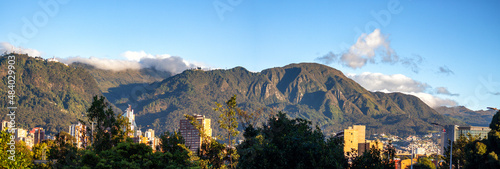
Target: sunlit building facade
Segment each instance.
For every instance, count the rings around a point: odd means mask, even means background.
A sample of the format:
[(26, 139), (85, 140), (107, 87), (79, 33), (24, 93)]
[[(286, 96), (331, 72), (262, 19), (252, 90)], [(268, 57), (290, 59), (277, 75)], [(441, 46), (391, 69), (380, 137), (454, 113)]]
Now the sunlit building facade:
[[(192, 151), (196, 153), (202, 144), (202, 137), (200, 137), (200, 134), (196, 127), (191, 124), (189, 120), (185, 119), (181, 120), (180, 121), (180, 127), (179, 131), (185, 141), (185, 145)], [(210, 137), (212, 136), (212, 130), (210, 125), (211, 121), (211, 119), (206, 118), (202, 115), (194, 115), (194, 116), (202, 126), (203, 129), (207, 136)]]

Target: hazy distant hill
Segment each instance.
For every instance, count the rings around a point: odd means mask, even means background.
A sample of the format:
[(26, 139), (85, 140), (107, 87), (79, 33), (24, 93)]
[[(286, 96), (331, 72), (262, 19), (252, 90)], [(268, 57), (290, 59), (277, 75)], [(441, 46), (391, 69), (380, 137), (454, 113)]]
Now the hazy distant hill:
[(258, 73), (252, 73), (241, 67), (225, 70), (214, 70), (210, 71), (196, 70), (189, 70), (148, 86), (149, 90), (137, 97), (134, 107), (137, 113), (136, 119), (138, 124), (148, 128), (150, 127), (160, 132), (177, 130), (180, 120), (184, 114), (202, 114), (213, 119), (213, 127), (218, 117), (213, 110), (214, 102), (222, 103), (228, 100), (232, 95), (236, 94), (241, 107), (249, 111), (254, 111), (260, 108), (266, 108), (262, 119), (267, 118), (268, 114), (278, 111), (283, 111), (294, 117), (302, 117), (310, 120), (321, 128), (328, 134), (338, 131), (352, 124), (362, 124), (367, 125), (368, 133), (377, 132), (383, 132), (401, 135), (405, 135), (416, 132), (425, 133), (431, 130), (438, 130), (429, 122), (437, 122), (441, 124), (464, 124), (464, 123), (439, 114), (416, 97), (399, 93), (371, 93), (352, 80), (344, 76), (342, 72), (327, 66), (311, 63), (303, 63), (268, 69)]
[[(25, 129), (29, 129), (35, 127), (44, 127), (49, 133), (53, 133), (61, 131), (67, 131), (70, 124), (77, 122), (77, 118), (81, 116), (86, 110), (91, 103), (93, 96), (101, 93), (94, 79), (85, 69), (72, 67), (67, 66), (61, 63), (53, 62), (48, 62), (40, 58), (35, 58), (22, 54), (13, 54), (16, 56), (15, 73), (15, 86), (17, 106), (15, 122), (17, 126)], [(0, 56), (0, 76), (2, 80), (0, 84), (0, 104), (3, 111), (1, 119), (6, 119), (8, 100), (7, 95), (7, 81), (8, 61), (6, 56)]]
[(438, 112), (443, 115), (455, 118), (460, 120), (470, 125), (475, 126), (488, 126), (491, 122), (493, 115), (497, 112), (493, 110), (489, 110), (483, 111), (485, 110), (474, 111), (462, 106), (458, 106), (456, 107), (441, 107), (434, 109)]

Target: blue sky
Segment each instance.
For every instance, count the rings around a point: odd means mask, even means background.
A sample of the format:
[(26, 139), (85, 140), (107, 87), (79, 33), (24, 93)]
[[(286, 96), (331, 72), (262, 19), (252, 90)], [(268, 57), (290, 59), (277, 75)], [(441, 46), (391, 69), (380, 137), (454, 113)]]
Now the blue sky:
[[(474, 110), (484, 109), (488, 106), (500, 107), (500, 77), (498, 71), (500, 40), (500, 1), (417, 1), (413, 0), (355, 1), (303, 1), (219, 0), (138, 2), (134, 1), (106, 1), (42, 0), (38, 1), (0, 1), (0, 41), (4, 46), (13, 45), (28, 50), (36, 50), (43, 58), (56, 57), (66, 61), (83, 60), (92, 57), (103, 61), (118, 60), (125, 65), (143, 58), (164, 59), (164, 64), (178, 69), (165, 68), (177, 72), (196, 65), (211, 68), (229, 68), (241, 66), (253, 71), (282, 66), (292, 63), (311, 62), (323, 63), (340, 70), (371, 91), (402, 92), (418, 96), (430, 105), (463, 105)], [(359, 48), (358, 39), (370, 45), (370, 40), (363, 37), (375, 37), (376, 46), (372, 48)], [(353, 58), (369, 60), (361, 65), (349, 66)], [(382, 61), (385, 56), (392, 56), (389, 62)], [(376, 52), (373, 56), (363, 55), (367, 52)], [(329, 58), (329, 62), (318, 58)]]

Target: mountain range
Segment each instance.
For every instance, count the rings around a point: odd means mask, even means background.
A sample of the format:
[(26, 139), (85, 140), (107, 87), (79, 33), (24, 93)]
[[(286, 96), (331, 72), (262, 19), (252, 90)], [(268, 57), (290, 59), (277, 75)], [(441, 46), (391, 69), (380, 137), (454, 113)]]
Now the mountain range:
[[(440, 114), (428, 106), (415, 96), (397, 93), (370, 92), (346, 76), (340, 71), (324, 65), (313, 63), (302, 63), (267, 69), (260, 72), (251, 72), (242, 67), (212, 70), (191, 69), (175, 75), (171, 73), (150, 69), (115, 71), (97, 69), (85, 64), (75, 63), (68, 66), (61, 63), (53, 62), (16, 54), (18, 60), (16, 64), (17, 71), (16, 91), (18, 91), (20, 116), (18, 123), (26, 127), (46, 127), (50, 132), (65, 131), (70, 124), (76, 122), (90, 105), (93, 96), (103, 94), (116, 108), (116, 112), (121, 113), (128, 105), (132, 106), (136, 115), (136, 122), (142, 129), (153, 128), (158, 133), (178, 130), (179, 120), (184, 118), (183, 114), (201, 114), (211, 119), (215, 135), (220, 131), (217, 124), (218, 115), (213, 109), (216, 103), (223, 103), (236, 94), (238, 106), (249, 112), (260, 112), (258, 120), (261, 124), (271, 115), (280, 111), (286, 112), (288, 116), (304, 118), (321, 128), (325, 134), (330, 135), (354, 124), (367, 125), (367, 133), (387, 133), (399, 135), (420, 134), (438, 130), (432, 123), (465, 125), (465, 123), (455, 118)], [(3, 81), (0, 85), (0, 94), (6, 95), (6, 57), (0, 57), (0, 72)], [(1, 106), (7, 108), (7, 101), (4, 96), (0, 101)]]
[[(414, 96), (400, 93), (385, 93), (368, 91), (336, 69), (324, 65), (313, 63), (302, 63), (267, 69), (257, 73), (249, 71), (242, 67), (225, 70), (220, 69), (207, 71), (195, 69), (188, 70), (158, 82), (143, 86), (144, 90), (135, 97), (129, 97), (112, 100), (118, 106), (124, 100), (132, 102), (137, 114), (136, 119), (137, 123), (147, 128), (152, 128), (159, 132), (176, 130), (184, 114), (201, 114), (216, 121), (219, 117), (213, 110), (215, 103), (225, 103), (232, 95), (237, 95), (239, 106), (249, 112), (261, 111), (262, 115), (259, 121), (264, 122), (268, 115), (280, 111), (286, 112), (289, 116), (308, 119), (318, 126), (327, 134), (338, 132), (350, 125), (357, 124), (367, 125), (367, 133), (387, 133), (405, 135), (417, 133), (422, 134), (431, 131), (440, 130), (429, 123), (452, 124), (466, 124), (456, 119), (441, 115)], [(217, 125), (213, 124), (215, 135), (218, 131)]]
[(446, 107), (445, 106), (441, 107), (435, 108), (436, 111), (443, 115), (455, 118), (473, 126), (483, 126), (488, 127), (491, 122), (493, 115), (497, 112), (493, 110), (482, 110), (474, 111), (467, 108), (463, 106), (450, 107)]

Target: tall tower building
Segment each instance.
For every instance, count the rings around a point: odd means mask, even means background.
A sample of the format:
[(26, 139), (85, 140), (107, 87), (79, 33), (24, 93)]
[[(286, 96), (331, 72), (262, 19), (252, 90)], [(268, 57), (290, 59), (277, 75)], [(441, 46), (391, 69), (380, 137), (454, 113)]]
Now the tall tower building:
[(33, 144), (35, 145), (39, 143), (45, 139), (45, 133), (44, 129), (40, 127), (35, 127), (37, 128), (33, 128), (30, 132), (34, 136), (34, 140)]
[(76, 124), (73, 124), (69, 126), (69, 134), (74, 137), (75, 137), (77, 145), (77, 147), (82, 148), (87, 146), (88, 140), (89, 137), (87, 136), (86, 127), (86, 126), (80, 123)]
[[(179, 128), (180, 133), (184, 139), (185, 140), (185, 144), (191, 151), (195, 152), (199, 151), (198, 150), (201, 146), (203, 140), (202, 139), (199, 132), (196, 128), (196, 127), (191, 124), (189, 120), (185, 119), (181, 120), (180, 121), (180, 130)], [(210, 125), (211, 121), (210, 119), (206, 118), (202, 115), (194, 115), (194, 116), (203, 127), (203, 129), (207, 136), (210, 137), (212, 136), (212, 130)]]
[(128, 136), (133, 137), (136, 135), (134, 134), (137, 128), (137, 126), (135, 122), (135, 117), (132, 107), (131, 109), (131, 105), (128, 106), (130, 107), (128, 107), (123, 115), (123, 116), (127, 118), (129, 122), (129, 127), (130, 131), (131, 131), (133, 132), (128, 134), (130, 135)]
[(346, 155), (348, 151), (349, 152), (354, 151), (352, 150), (358, 151), (359, 145), (359, 143), (364, 143), (366, 142), (365, 138), (365, 134), (366, 126), (362, 125), (353, 125), (352, 127), (348, 127), (348, 129), (344, 129), (344, 152)]
[(150, 140), (154, 139), (155, 135), (155, 133), (153, 129), (148, 129), (145, 133), (145, 137), (148, 138), (148, 141), (152, 141)]

